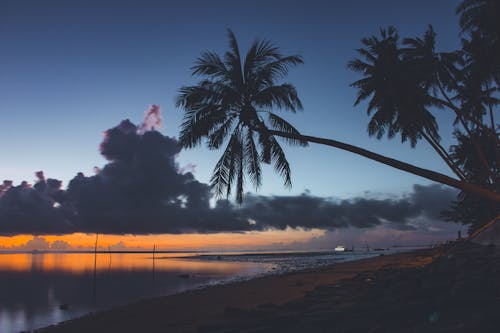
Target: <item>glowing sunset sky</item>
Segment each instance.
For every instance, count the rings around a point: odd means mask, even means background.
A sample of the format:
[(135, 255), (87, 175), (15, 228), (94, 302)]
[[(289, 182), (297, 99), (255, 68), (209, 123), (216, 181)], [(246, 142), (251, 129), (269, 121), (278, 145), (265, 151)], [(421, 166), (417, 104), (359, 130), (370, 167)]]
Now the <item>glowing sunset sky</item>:
[[(161, 133), (177, 137), (183, 112), (176, 108), (174, 100), (179, 88), (196, 82), (189, 70), (197, 56), (206, 49), (224, 53), (227, 44), (226, 29), (231, 27), (239, 40), (243, 52), (256, 37), (272, 39), (286, 54), (301, 54), (306, 63), (292, 70), (287, 80), (296, 86), (304, 106), (304, 112), (283, 116), (305, 134), (337, 139), (452, 176), (446, 166), (422, 141), (413, 150), (397, 141), (369, 139), (366, 129), (368, 120), (363, 107), (353, 108), (356, 91), (348, 86), (359, 77), (345, 68), (347, 62), (354, 57), (362, 37), (376, 34), (380, 26), (395, 25), (404, 37), (422, 35), (428, 24), (434, 24), (439, 47), (448, 50), (457, 48), (459, 28), (454, 12), (456, 1), (353, 1), (347, 2), (319, 1), (265, 1), (239, 2), (235, 6), (233, 1), (24, 1), (8, 0), (3, 2), (0, 14), (1, 71), (0, 80), (0, 140), (3, 154), (0, 178), (13, 180), (16, 185), (25, 180), (34, 183), (34, 171), (43, 170), (46, 176), (62, 180), (64, 188), (79, 171), (91, 176), (95, 166), (102, 168), (106, 162), (98, 150), (103, 132), (127, 118), (138, 125), (142, 120), (144, 110), (151, 104), (161, 105), (164, 120)], [(307, 148), (285, 147), (292, 170), (293, 189), (286, 190), (271, 168), (265, 168), (263, 185), (258, 196), (298, 196), (306, 192), (316, 197), (336, 200), (357, 198), (396, 199), (412, 194), (414, 184), (429, 186), (431, 182), (334, 149), (312, 145)], [(298, 246), (295, 242), (321, 247), (370, 238), (389, 245), (398, 240), (435, 240), (453, 237), (460, 226), (429, 220), (417, 219), (410, 223), (412, 230), (385, 229), (329, 231), (314, 227), (308, 230), (254, 231), (230, 233), (159, 235), (102, 235), (99, 244), (104, 247), (122, 244), (131, 248), (149, 248), (154, 244), (165, 250), (202, 248), (206, 249), (263, 248)], [(208, 183), (213, 168), (221, 153), (202, 148), (180, 152), (178, 159), (179, 166), (194, 166), (194, 176), (200, 183)], [(63, 236), (41, 235), (49, 244), (61, 239), (74, 247), (92, 247), (96, 235), (77, 233)], [(0, 236), (0, 247), (22, 247), (33, 239), (33, 235)], [(445, 147), (451, 143), (451, 114), (437, 113)]]

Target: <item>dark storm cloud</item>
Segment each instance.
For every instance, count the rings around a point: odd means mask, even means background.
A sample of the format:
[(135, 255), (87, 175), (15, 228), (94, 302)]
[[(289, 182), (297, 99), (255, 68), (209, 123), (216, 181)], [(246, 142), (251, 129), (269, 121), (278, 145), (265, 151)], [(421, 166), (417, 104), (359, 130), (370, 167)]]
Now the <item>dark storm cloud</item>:
[(3, 194), (0, 198), (0, 234), (5, 235), (23, 234), (58, 233), (64, 233), (69, 232), (73, 229), (66, 217), (62, 208), (57, 206), (55, 197), (62, 201), (63, 192), (58, 187), (61, 183), (52, 179), (46, 180), (39, 180), (34, 187), (29, 186), (25, 181), (18, 186), (10, 186)]
[(432, 220), (438, 219), (439, 212), (447, 208), (456, 195), (456, 191), (437, 185), (425, 186), (415, 185), (412, 193), (398, 199), (373, 199), (357, 198), (342, 201), (313, 196), (308, 193), (297, 196), (260, 196), (248, 194), (242, 206), (237, 206), (226, 200), (219, 200), (214, 207), (209, 207), (210, 190), (208, 185), (198, 182), (190, 172), (184, 174), (174, 160), (181, 148), (175, 139), (164, 136), (155, 130), (160, 126), (159, 112), (146, 113), (151, 124), (137, 126), (125, 119), (117, 126), (106, 131), (100, 147), (101, 153), (109, 162), (95, 175), (88, 177), (80, 173), (71, 180), (66, 191), (61, 189), (61, 181), (54, 179), (46, 179), (42, 171), (36, 173), (37, 181), (32, 188), (26, 182), (16, 187), (6, 181), (0, 188), (0, 234), (9, 235), (22, 233), (37, 234), (60, 234), (72, 232), (127, 234), (244, 232), (254, 230), (297, 228), (337, 229), (350, 227), (371, 228), (383, 224), (397, 230), (412, 229), (411, 220), (420, 217)]
[[(458, 190), (443, 187), (437, 184), (426, 186), (416, 184), (414, 187), (414, 191), (411, 196), (411, 199), (416, 208), (422, 211), (422, 215), (431, 219), (439, 219), (442, 211), (448, 208), (451, 202), (457, 199)], [(442, 205), (446, 203), (446, 207)]]
[(138, 127), (126, 120), (115, 127), (106, 131), (104, 139), (100, 147), (102, 155), (110, 161), (98, 174), (89, 177), (80, 174), (70, 181), (67, 192), (67, 204), (73, 205), (77, 214), (73, 220), (76, 229), (86, 232), (123, 233), (147, 233), (174, 232), (184, 225), (189, 229), (188, 219), (196, 221), (197, 214), (209, 210), (210, 191), (208, 186), (197, 181), (191, 173), (184, 174), (179, 172), (174, 158), (180, 151), (180, 147), (175, 139), (165, 136), (154, 130), (144, 130), (145, 124)]
[(369, 228), (384, 224), (393, 229), (404, 230), (412, 229), (411, 221), (418, 217), (433, 220), (439, 219), (439, 213), (448, 208), (452, 200), (456, 198), (457, 191), (438, 185), (423, 186), (414, 184), (413, 192), (399, 199), (373, 199), (357, 198), (339, 201), (303, 194), (299, 196), (275, 196), (269, 197), (248, 195), (242, 209), (234, 209), (235, 213), (247, 219), (253, 219), (256, 223), (253, 227), (284, 229), (288, 227), (295, 228), (307, 228), (333, 229), (350, 227), (363, 228)]
[(241, 210), (246, 214), (258, 222), (284, 229), (288, 226), (292, 227), (315, 228), (341, 228), (351, 226), (362, 228), (372, 227), (379, 224), (385, 220), (394, 224), (404, 223), (406, 218), (415, 216), (419, 213), (407, 199), (397, 201), (389, 200), (381, 200), (357, 198), (352, 200), (334, 201), (324, 198), (303, 194), (295, 197), (278, 196), (272, 197), (250, 197), (247, 205)]

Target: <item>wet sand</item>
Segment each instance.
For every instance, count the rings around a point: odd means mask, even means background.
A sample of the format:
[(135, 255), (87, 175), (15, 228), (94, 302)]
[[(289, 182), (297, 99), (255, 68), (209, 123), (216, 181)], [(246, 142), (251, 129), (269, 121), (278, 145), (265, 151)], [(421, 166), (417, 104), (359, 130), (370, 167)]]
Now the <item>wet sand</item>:
[(252, 314), (253, 309), (271, 309), (302, 299), (313, 291), (325, 288), (345, 289), (342, 285), (343, 281), (382, 270), (404, 269), (421, 267), (432, 262), (436, 250), (420, 250), (412, 252), (381, 256), (352, 262), (336, 264), (318, 269), (258, 278), (248, 281), (209, 287), (179, 294), (141, 301), (106, 311), (92, 314), (54, 326), (40, 330), (40, 332), (184, 332), (211, 331), (220, 331), (218, 327), (236, 327), (256, 320)]

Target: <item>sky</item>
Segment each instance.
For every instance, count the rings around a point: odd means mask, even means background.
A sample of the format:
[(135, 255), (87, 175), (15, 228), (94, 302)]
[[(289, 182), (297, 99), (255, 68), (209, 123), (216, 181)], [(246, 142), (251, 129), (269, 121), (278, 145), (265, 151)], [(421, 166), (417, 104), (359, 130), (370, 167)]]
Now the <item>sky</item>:
[[(163, 115), (162, 134), (177, 138), (183, 111), (174, 106), (178, 88), (198, 82), (190, 74), (190, 67), (202, 51), (211, 50), (222, 54), (227, 48), (227, 29), (234, 31), (241, 49), (245, 50), (255, 38), (267, 38), (277, 44), (284, 54), (300, 54), (306, 63), (293, 69), (287, 79), (296, 86), (304, 106), (304, 112), (283, 115), (304, 134), (337, 139), (452, 176), (443, 162), (421, 141), (414, 150), (396, 140), (369, 138), (366, 129), (368, 118), (362, 106), (353, 107), (356, 91), (348, 85), (360, 77), (346, 68), (347, 62), (355, 57), (362, 37), (377, 34), (379, 28), (394, 24), (402, 36), (421, 36), (429, 23), (435, 27), (438, 49), (450, 51), (459, 47), (459, 27), (454, 11), (457, 1), (256, 1), (67, 1), (51, 0), (43, 1), (3, 0), (0, 13), (0, 110), (2, 153), (0, 178), (13, 180), (16, 185), (24, 179), (32, 183), (36, 180), (34, 172), (42, 169), (46, 176), (63, 180), (63, 189), (79, 171), (89, 176), (94, 173), (94, 167), (102, 168), (107, 162), (98, 149), (104, 132), (127, 118), (137, 125), (142, 121), (145, 110), (152, 104), (160, 105)], [(269, 168), (265, 169), (263, 187), (254, 195), (272, 197), (310, 195), (316, 198), (348, 199), (359, 198), (397, 198), (414, 193), (414, 185), (430, 186), (431, 182), (332, 148), (312, 145), (306, 148), (285, 147), (292, 169), (292, 190), (283, 189), (280, 178)], [(212, 169), (221, 154), (202, 147), (178, 153), (177, 163), (181, 166), (194, 165), (194, 177), (201, 183), (208, 183)], [(451, 144), (451, 114), (437, 110), (444, 146)], [(281, 230), (282, 236), (271, 235), (258, 246), (291, 242), (292, 231)], [(334, 232), (316, 228), (314, 232), (296, 230), (296, 241)], [(247, 246), (252, 243), (249, 236)]]

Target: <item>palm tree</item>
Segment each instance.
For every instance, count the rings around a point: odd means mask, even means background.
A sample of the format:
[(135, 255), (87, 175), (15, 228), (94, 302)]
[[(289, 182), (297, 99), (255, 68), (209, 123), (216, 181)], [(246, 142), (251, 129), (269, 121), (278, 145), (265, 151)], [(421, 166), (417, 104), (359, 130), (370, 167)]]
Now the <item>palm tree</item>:
[(464, 0), (456, 7), (456, 12), (459, 16), (459, 22), (463, 33), (477, 31), (482, 35), (491, 39), (491, 42), (499, 42), (500, 34), (500, 23), (498, 19), (500, 12), (500, 3), (496, 0)]
[[(430, 24), (423, 38), (405, 38), (403, 41), (404, 48), (401, 49), (402, 59), (407, 65), (406, 71), (412, 74), (416, 79), (416, 86), (425, 94), (427, 99), (433, 102), (428, 105), (440, 108), (454, 106), (452, 101), (447, 92), (451, 90), (457, 89), (457, 77), (461, 75), (457, 66), (462, 60), (460, 52), (435, 52), (436, 33)], [(439, 136), (422, 132), (422, 136), (427, 141), (450, 168), (461, 180), (467, 180), (461, 169), (455, 164), (447, 151), (440, 143)], [(468, 127), (463, 115), (458, 108), (451, 108), (456, 116), (455, 125), (458, 121), (463, 125), (464, 129), (468, 132)], [(430, 112), (426, 108), (425, 113)]]
[[(282, 56), (276, 47), (267, 41), (258, 41), (253, 44), (242, 62), (238, 45), (233, 33), (229, 30), (230, 49), (223, 58), (212, 52), (205, 52), (196, 62), (192, 74), (206, 77), (195, 86), (182, 87), (176, 103), (185, 110), (184, 122), (181, 126), (180, 143), (187, 148), (198, 146), (205, 137), (209, 149), (218, 149), (226, 139), (228, 142), (225, 150), (215, 167), (211, 181), (212, 186), (218, 196), (229, 195), (236, 179), (236, 194), (238, 202), (242, 201), (244, 176), (247, 172), (256, 188), (261, 184), (261, 176), (260, 163), (274, 163), (276, 171), (284, 178), (285, 186), (291, 186), (290, 168), (282, 149), (275, 137), (284, 138), (289, 143), (303, 145), (314, 143), (325, 145), (350, 152), (421, 177), (466, 191), (489, 200), (500, 202), (500, 194), (462, 180), (454, 178), (375, 153), (359, 147), (335, 140), (303, 135), (289, 123), (271, 111), (275, 109), (294, 111), (303, 109), (294, 87), (288, 83), (277, 85), (276, 80), (287, 75), (289, 68), (302, 63), (301, 56)], [(416, 142), (420, 138), (422, 129), (432, 134), (437, 129), (433, 116), (427, 114), (416, 120), (399, 109), (397, 97), (392, 102), (397, 106), (397, 113), (387, 114), (382, 111), (376, 119), (375, 134), (386, 130), (402, 134), (402, 139)], [(419, 105), (418, 112), (427, 111), (426, 107), (432, 103), (425, 98), (416, 94), (415, 98)], [(268, 115), (267, 123), (262, 115)], [(392, 112), (393, 108), (383, 108)], [(254, 142), (258, 137), (258, 145)]]
[(478, 31), (474, 31), (471, 35), (470, 39), (462, 39), (462, 50), (465, 60), (465, 65), (463, 70), (465, 79), (465, 84), (457, 97), (467, 103), (467, 108), (463, 111), (471, 118), (477, 120), (476, 123), (482, 123), (483, 116), (489, 112), (491, 131), (496, 132), (493, 108), (499, 104), (499, 99), (494, 97), (500, 85), (500, 60), (497, 58), (500, 53), (500, 40), (496, 46), (492, 45), (491, 41), (481, 36)]
[[(496, 0), (463, 0), (456, 9), (464, 38), (462, 38), (462, 52), (464, 60), (463, 74), (464, 78), (458, 88), (455, 99), (462, 103), (462, 112), (470, 118), (475, 126), (472, 130), (484, 130), (500, 147), (500, 140), (498, 132), (498, 126), (494, 118), (494, 111), (500, 104), (498, 97), (498, 91), (500, 91), (500, 22), (498, 18), (500, 14), (500, 3)], [(492, 184), (500, 181), (495, 175), (492, 165), (487, 163), (487, 158), (483, 153), (480, 157), (484, 167), (489, 171)], [(468, 132), (477, 151), (479, 144), (475, 136)], [(482, 120), (485, 114), (489, 114), (489, 126)], [(500, 163), (500, 150), (496, 150), (496, 164)]]
[(386, 133), (389, 138), (393, 138), (396, 134), (400, 134), (402, 142), (409, 140), (413, 148), (419, 139), (425, 139), (449, 167), (461, 180), (465, 180), (464, 175), (451, 160), (445, 149), (441, 146), (437, 123), (429, 108), (434, 107), (443, 108), (443, 103), (431, 94), (438, 82), (437, 73), (447, 72), (441, 69), (440, 62), (434, 52), (434, 46), (435, 34), (430, 26), (423, 39), (417, 38), (403, 40), (408, 48), (400, 49), (398, 43), (398, 34), (395, 28), (391, 26), (387, 29), (380, 29), (381, 39), (376, 36), (361, 39), (365, 47), (357, 50), (363, 59), (354, 59), (347, 65), (350, 69), (363, 74), (363, 78), (350, 85), (358, 89), (358, 94), (355, 105), (370, 97), (366, 113), (372, 116), (368, 126), (368, 132), (370, 136), (375, 136), (380, 140)]
[[(492, 183), (490, 174), (484, 168), (483, 164), (476, 158), (474, 153), (476, 141), (482, 146), (496, 179), (500, 179), (500, 165), (496, 159), (496, 155), (498, 151), (498, 146), (495, 140), (483, 129), (477, 129), (472, 132), (473, 137), (463, 134), (458, 131), (454, 132), (458, 143), (450, 147), (450, 152), (451, 156), (456, 163), (461, 166), (468, 178), (477, 184), (492, 191), (500, 191), (500, 182)], [(444, 213), (449, 220), (469, 224), (469, 231), (472, 232), (480, 229), (484, 222), (492, 220), (500, 214), (500, 204), (482, 199), (465, 192), (461, 192), (458, 197), (457, 201), (453, 203), (452, 209)]]
[[(192, 68), (192, 74), (205, 78), (196, 85), (182, 87), (176, 103), (185, 110), (184, 122), (181, 126), (180, 142), (182, 146), (190, 148), (199, 145), (203, 138), (207, 138), (207, 146), (211, 149), (219, 149), (224, 141), (228, 141), (225, 150), (216, 165), (211, 180), (211, 185), (218, 196), (229, 196), (236, 180), (236, 196), (238, 203), (242, 202), (245, 174), (249, 177), (256, 189), (261, 185), (261, 163), (273, 163), (275, 169), (284, 180), (284, 186), (291, 187), (291, 173), (289, 164), (282, 148), (274, 136), (268, 133), (268, 128), (300, 136), (299, 131), (272, 110), (281, 110), (295, 112), (302, 109), (302, 104), (293, 85), (289, 83), (277, 83), (287, 75), (289, 68), (304, 63), (299, 55), (283, 56), (277, 47), (267, 40), (255, 41), (243, 59), (240, 55), (238, 44), (233, 32), (229, 30), (229, 51), (222, 57), (212, 52), (204, 52)], [(306, 146), (306, 142), (300, 139), (289, 138), (288, 143)]]
[[(456, 9), (456, 13), (460, 16), (459, 21), (463, 34), (467, 34), (468, 38), (462, 39), (462, 48), (465, 58), (465, 70), (473, 83), (481, 87), (491, 100), (491, 92), (500, 90), (500, 19), (500, 2), (497, 0), (465, 0), (460, 3)], [(495, 99), (494, 103), (485, 103), (489, 111), (491, 126), (491, 130), (496, 133), (496, 129), (493, 114), (493, 106), (498, 104), (498, 99)]]

